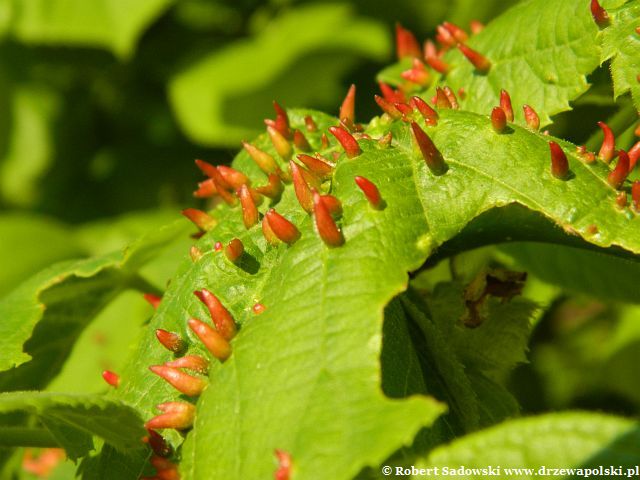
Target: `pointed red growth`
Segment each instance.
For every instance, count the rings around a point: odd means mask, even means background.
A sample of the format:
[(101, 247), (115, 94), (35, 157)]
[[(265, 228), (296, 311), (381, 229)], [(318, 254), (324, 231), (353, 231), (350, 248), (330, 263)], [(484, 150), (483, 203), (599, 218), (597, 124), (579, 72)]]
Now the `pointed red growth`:
[(210, 353), (215, 357), (222, 361), (226, 360), (231, 355), (231, 347), (228, 341), (219, 333), (209, 325), (197, 319), (191, 318), (188, 322), (189, 327), (199, 338)]
[(567, 175), (569, 170), (568, 160), (564, 152), (560, 146), (555, 142), (551, 141), (549, 143), (551, 158), (551, 172), (553, 176), (560, 179), (564, 179)]
[(334, 168), (327, 160), (320, 156), (314, 157), (304, 154), (300, 154), (296, 157), (313, 173), (324, 179), (330, 177), (332, 173)]
[(313, 132), (317, 131), (317, 126), (315, 122), (311, 116), (307, 115), (304, 119), (306, 130), (309, 132)]
[(217, 167), (218, 172), (220, 173), (225, 182), (230, 185), (232, 189), (236, 189), (245, 184), (249, 185), (250, 183), (248, 177), (241, 172), (231, 167), (222, 165)]
[(636, 211), (640, 211), (640, 181), (637, 180), (633, 182), (631, 190), (633, 204)]
[(436, 56), (429, 56), (425, 58), (425, 59), (428, 64), (432, 68), (436, 71), (442, 74), (446, 74), (449, 70), (449, 65), (440, 58)]
[(380, 108), (393, 119), (398, 119), (402, 117), (402, 113), (394, 106), (394, 104), (381, 97), (377, 95), (374, 95), (374, 99)]
[(164, 347), (176, 354), (178, 354), (185, 350), (187, 344), (182, 340), (178, 334), (162, 329), (156, 329), (155, 333), (158, 340)]
[(602, 160), (606, 163), (610, 163), (615, 153), (615, 137), (612, 130), (606, 123), (600, 121), (596, 123), (603, 130), (604, 137), (598, 156)]
[(633, 171), (639, 158), (640, 158), (640, 141), (637, 141), (628, 152), (629, 157), (630, 161), (629, 168), (629, 172)]
[(413, 112), (413, 107), (408, 104), (404, 103), (398, 103), (394, 104), (394, 106), (402, 115), (403, 122), (404, 121), (408, 121), (411, 116)]
[(591, 0), (590, 9), (591, 9), (591, 13), (597, 25), (601, 28), (606, 27), (609, 23), (609, 18), (608, 14), (604, 8), (600, 4), (598, 0)]
[(255, 204), (252, 196), (246, 184), (244, 184), (238, 189), (237, 194), (240, 199), (241, 207), (242, 208), (243, 222), (246, 228), (248, 229), (257, 224), (259, 220), (259, 213)]
[(147, 429), (148, 436), (142, 439), (144, 443), (148, 443), (151, 448), (155, 454), (161, 457), (168, 457), (172, 455), (173, 451), (172, 447), (168, 444), (162, 436), (153, 429)]
[(421, 98), (417, 96), (413, 96), (410, 102), (421, 114), (425, 120), (426, 124), (432, 126), (437, 125), (437, 121), (439, 117), (437, 112), (432, 108)]
[(106, 383), (115, 388), (119, 387), (120, 379), (119, 375), (109, 370), (106, 370), (102, 372), (102, 376)]
[(157, 409), (164, 413), (153, 418), (145, 423), (145, 427), (149, 430), (171, 428), (179, 430), (183, 430), (191, 427), (195, 416), (195, 406), (186, 402), (166, 402), (156, 406)]
[(278, 462), (278, 467), (274, 474), (274, 480), (291, 480), (291, 470), (292, 462), (291, 455), (287, 452), (283, 450), (277, 449), (274, 452)]
[(338, 198), (334, 196), (329, 194), (320, 195), (322, 201), (328, 210), (332, 217), (336, 218), (342, 215), (343, 211), (341, 202)]
[(535, 110), (531, 106), (524, 104), (523, 109), (524, 117), (528, 127), (534, 130), (538, 130), (540, 125), (540, 121), (538, 116)]
[(207, 374), (209, 367), (209, 361), (203, 357), (198, 355), (187, 355), (168, 362), (165, 362), (165, 366), (176, 368), (183, 368), (191, 370), (203, 374)]
[(221, 242), (217, 241), (214, 245), (214, 250), (217, 252), (219, 252), (223, 250), (223, 246)]
[(331, 247), (336, 247), (342, 245), (344, 242), (344, 238), (340, 230), (333, 219), (329, 210), (318, 193), (314, 191), (313, 198), (313, 202), (314, 220), (318, 234), (325, 244)]
[(253, 313), (257, 315), (263, 313), (266, 309), (266, 308), (263, 304), (259, 303), (257, 303), (253, 305), (252, 309)]
[(457, 46), (458, 48), (468, 60), (472, 63), (476, 70), (483, 73), (487, 73), (490, 69), (491, 63), (487, 58), (478, 52), (472, 49), (465, 44), (459, 43)]
[(480, 33), (484, 28), (484, 24), (481, 22), (477, 20), (471, 20), (470, 25), (470, 29), (473, 35)]
[(272, 156), (265, 152), (259, 149), (253, 145), (247, 142), (242, 142), (244, 148), (250, 156), (255, 162), (262, 171), (268, 174), (275, 173), (278, 171), (278, 166)]
[(398, 90), (394, 90), (391, 86), (383, 82), (378, 82), (379, 87), (385, 100), (391, 103), (404, 102), (405, 100), (404, 94)]
[(244, 247), (242, 243), (238, 238), (233, 238), (227, 245), (224, 249), (224, 253), (228, 260), (234, 263), (241, 257), (244, 251)]
[(272, 208), (266, 213), (266, 217), (272, 232), (280, 240), (288, 244), (292, 244), (300, 238), (300, 233), (294, 224), (278, 213)]
[(511, 100), (509, 93), (506, 90), (502, 89), (500, 95), (500, 106), (504, 112), (506, 116), (506, 120), (513, 123), (514, 117)]
[(629, 163), (630, 165), (629, 157), (626, 151), (622, 150), (618, 150), (618, 160), (616, 166), (609, 174), (607, 178), (608, 183), (615, 189), (619, 189), (623, 184), (627, 177), (629, 173)]
[(448, 86), (444, 86), (442, 90), (447, 98), (452, 109), (458, 109), (459, 107), (456, 96), (452, 89)]
[(494, 107), (491, 113), (491, 121), (493, 128), (497, 133), (501, 133), (505, 131), (507, 121), (506, 114), (501, 107)]
[(349, 89), (341, 105), (339, 113), (339, 120), (345, 123), (350, 128), (352, 128), (355, 121), (355, 103), (356, 87), (353, 83)]
[(298, 200), (303, 209), (308, 212), (311, 212), (313, 208), (313, 203), (312, 194), (308, 184), (305, 180), (301, 170), (303, 169), (291, 160), (290, 165), (294, 188), (295, 193)]
[(442, 25), (446, 28), (449, 32), (458, 42), (463, 43), (468, 40), (468, 35), (463, 29), (456, 25), (452, 23), (444, 21)]
[[(207, 385), (206, 381), (200, 378), (192, 376), (181, 371), (181, 370), (163, 365), (153, 365), (148, 368), (154, 373), (162, 378), (170, 384), (180, 392), (188, 396), (196, 396), (200, 394)], [(147, 427), (151, 429), (155, 427)]]
[(441, 87), (436, 88), (435, 104), (437, 108), (442, 109), (451, 109), (452, 107), (449, 98)]
[(215, 326), (218, 332), (227, 340), (231, 340), (235, 335), (237, 331), (235, 322), (229, 311), (225, 308), (216, 295), (206, 289), (201, 289), (203, 290), (193, 292), (199, 300), (204, 303), (208, 310)]
[(625, 192), (619, 192), (617, 196), (616, 197), (616, 203), (618, 207), (623, 208), (627, 206), (627, 193)]
[(422, 155), (430, 171), (436, 175), (442, 175), (447, 169), (445, 162), (440, 152), (430, 138), (416, 122), (412, 122), (411, 125), (413, 137), (415, 142), (419, 148)]
[(200, 210), (192, 208), (187, 208), (182, 211), (182, 214), (196, 225), (200, 229), (204, 231), (208, 231), (213, 229), (217, 225), (217, 221), (212, 217), (206, 213)]
[(396, 48), (397, 58), (401, 59), (405, 57), (421, 57), (421, 50), (418, 42), (412, 32), (404, 28), (398, 23), (396, 23)]
[[(207, 176), (211, 178), (213, 178), (215, 174), (216, 176), (215, 170), (216, 172), (216, 167), (213, 165), (205, 161), (196, 158), (195, 162), (196, 166)], [(228, 188), (228, 185), (224, 186)]]
[(215, 182), (210, 178), (198, 184), (198, 189), (193, 192), (193, 196), (197, 198), (209, 198), (215, 196), (217, 193), (217, 189), (215, 186)]
[(333, 127), (329, 127), (329, 132), (336, 138), (343, 148), (348, 158), (353, 158), (361, 154), (361, 150), (357, 141), (348, 131), (341, 127), (331, 126)]
[(268, 182), (265, 186), (258, 187), (254, 190), (260, 194), (270, 198), (275, 199), (279, 198), (282, 193), (284, 188), (279, 175), (273, 173), (268, 175)]
[(439, 25), (436, 29), (436, 40), (446, 48), (452, 47), (456, 45), (456, 40), (453, 36), (443, 25)]
[(416, 84), (421, 86), (425, 86), (429, 83), (430, 77), (429, 73), (422, 62), (422, 61), (417, 58), (413, 58), (412, 68), (401, 73), (401, 77), (408, 81)]
[(275, 101), (273, 101), (273, 106), (276, 113), (276, 118), (274, 124), (274, 128), (286, 139), (291, 139), (291, 133), (289, 125), (289, 119), (287, 114), (285, 110)]
[(354, 179), (357, 185), (362, 191), (370, 204), (374, 209), (379, 209), (383, 206), (382, 198), (378, 189), (376, 185), (372, 182), (366, 178), (361, 176), (356, 176)]
[(296, 148), (302, 151), (310, 151), (311, 147), (307, 139), (304, 134), (300, 131), (296, 129), (293, 134), (293, 142)]
[(274, 127), (268, 126), (267, 128), (267, 132), (276, 151), (280, 157), (287, 161), (289, 160), (292, 154), (292, 149), (291, 145), (287, 139), (276, 129)]
[(317, 175), (303, 167), (299, 165), (299, 171), (307, 184), (312, 189), (319, 189), (321, 183), (320, 179)]
[(264, 216), (261, 223), (262, 227), (262, 231), (265, 238), (270, 245), (275, 246), (279, 244), (280, 242), (279, 238), (275, 234), (271, 228), (268, 221), (266, 216)]
[(144, 294), (143, 293), (143, 298), (155, 309), (157, 309), (161, 302), (162, 298), (163, 297), (154, 294), (148, 293)]

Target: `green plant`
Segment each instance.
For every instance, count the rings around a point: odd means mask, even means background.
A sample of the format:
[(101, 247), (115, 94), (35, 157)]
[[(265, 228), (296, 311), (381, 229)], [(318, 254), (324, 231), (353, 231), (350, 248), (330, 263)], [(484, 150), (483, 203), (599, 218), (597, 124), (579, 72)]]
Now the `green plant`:
[[(336, 117), (312, 110), (276, 108), (276, 119), (267, 121), (267, 132), (245, 146), (229, 167), (196, 162), (206, 176), (196, 195), (216, 198), (209, 212), (189, 208), (182, 212), (199, 228), (187, 257), (185, 221), (152, 232), (122, 252), (54, 265), (21, 285), (0, 302), (0, 369), (0, 429), (4, 446), (64, 447), (84, 478), (175, 478), (177, 468), (182, 479), (227, 478), (325, 479), (380, 478), (382, 465), (419, 475), (418, 468), (585, 468), (614, 465), (626, 472), (640, 463), (640, 429), (634, 420), (640, 401), (633, 385), (640, 332), (633, 304), (640, 300), (633, 284), (638, 269), (640, 188), (634, 169), (640, 150), (634, 139), (640, 98), (636, 52), (640, 44), (640, 1), (587, 2), (583, 0), (530, 0), (508, 10), (484, 28), (474, 22), (472, 36), (448, 22), (437, 29), (438, 48), (429, 43), (423, 50), (410, 32), (397, 27), (398, 62), (380, 73), (382, 96), (375, 98), (384, 114), (360, 125), (354, 111), (355, 88), (351, 87)], [(59, 373), (78, 337), (94, 315), (127, 288), (144, 292), (157, 309), (139, 336), (127, 364), (115, 375), (105, 371), (105, 379), (116, 388), (104, 395), (39, 392)], [(612, 117), (581, 147), (538, 128), (571, 131), (570, 101), (592, 110), (604, 102)], [(561, 383), (583, 384), (592, 370), (616, 401), (601, 402), (610, 412), (551, 412), (566, 407), (586, 407), (560, 388)], [(570, 337), (558, 341), (584, 345), (542, 349), (531, 335), (534, 325), (549, 325), (561, 307), (575, 310), (559, 318), (582, 326)], [(175, 244), (170, 254), (184, 257), (164, 292), (143, 274), (165, 247)], [(514, 371), (530, 375), (560, 368), (570, 355), (575, 363), (572, 376), (549, 372), (534, 395), (550, 397), (536, 404)], [(559, 284), (567, 291), (590, 295), (581, 311), (555, 290)], [(617, 103), (601, 95), (611, 83), (597, 67), (609, 59)], [(534, 371), (523, 370), (528, 344), (541, 358)], [(14, 472), (19, 456), (6, 454), (4, 472)], [(522, 410), (542, 414), (515, 420)], [(460, 476), (488, 477), (488, 473), (464, 473)], [(596, 303), (599, 297), (619, 303)]]

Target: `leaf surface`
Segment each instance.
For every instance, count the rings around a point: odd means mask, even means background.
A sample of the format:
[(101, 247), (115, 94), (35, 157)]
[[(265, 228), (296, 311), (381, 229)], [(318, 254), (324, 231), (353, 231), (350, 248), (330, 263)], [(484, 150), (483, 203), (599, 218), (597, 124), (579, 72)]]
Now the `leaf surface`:
[[(530, 468), (531, 473), (521, 472), (520, 478), (536, 478), (541, 467), (569, 469), (607, 467), (612, 466), (621, 467), (625, 475), (629, 467), (635, 468), (640, 458), (640, 430), (637, 423), (623, 418), (593, 413), (576, 413), (570, 412), (513, 420), (471, 435), (434, 450), (418, 468), (441, 468), (458, 469), (462, 466), (471, 470), (461, 475), (452, 474), (452, 478), (495, 478), (487, 472), (483, 474), (482, 469), (488, 466), (500, 466), (505, 476), (505, 468)], [(558, 475), (569, 477), (579, 472), (566, 470)], [(413, 478), (423, 478), (415, 474)]]
[(142, 449), (141, 439), (145, 433), (141, 420), (135, 410), (115, 400), (109, 400), (97, 395), (74, 395), (54, 393), (29, 392), (0, 393), (0, 413), (20, 412), (33, 416), (49, 430), (60, 446), (66, 449), (69, 456), (73, 459), (86, 455), (92, 446), (91, 435), (99, 436), (108, 444), (124, 452), (130, 449)]

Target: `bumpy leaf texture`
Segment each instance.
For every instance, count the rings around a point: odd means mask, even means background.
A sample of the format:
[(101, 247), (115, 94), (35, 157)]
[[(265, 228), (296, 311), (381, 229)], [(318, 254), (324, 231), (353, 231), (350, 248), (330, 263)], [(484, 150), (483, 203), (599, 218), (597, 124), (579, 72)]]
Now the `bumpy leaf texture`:
[[(273, 449), (289, 451), (299, 478), (350, 478), (366, 465), (376, 465), (400, 446), (409, 443), (420, 427), (429, 426), (444, 408), (427, 397), (388, 400), (379, 390), (380, 335), (385, 304), (407, 287), (407, 272), (417, 269), (436, 249), (452, 251), (480, 243), (519, 239), (533, 239), (603, 247), (616, 254), (630, 256), (640, 250), (637, 215), (616, 205), (617, 191), (606, 183), (609, 167), (601, 163), (585, 164), (571, 145), (557, 139), (569, 160), (569, 174), (562, 180), (551, 174), (548, 136), (512, 124), (502, 135), (495, 132), (487, 115), (441, 109), (438, 125), (427, 127), (416, 111), (410, 115), (430, 135), (447, 165), (446, 174), (434, 175), (413, 142), (407, 123), (384, 116), (373, 121), (358, 142), (361, 153), (349, 159), (335, 140), (322, 150), (320, 134), (338, 120), (308, 111), (290, 112), (292, 126), (305, 132), (312, 146), (329, 159), (336, 153), (337, 164), (330, 180), (322, 187), (343, 202), (339, 222), (346, 243), (331, 249), (319, 237), (311, 217), (299, 205), (289, 185), (279, 201), (265, 201), (259, 208), (263, 212), (272, 207), (297, 225), (302, 237), (292, 245), (269, 246), (259, 224), (246, 230), (239, 207), (219, 206), (211, 213), (220, 222), (197, 243), (202, 255), (186, 263), (167, 291), (160, 308), (128, 369), (123, 372), (123, 385), (115, 394), (153, 417), (155, 404), (177, 398), (176, 391), (146, 370), (149, 365), (170, 361), (172, 354), (158, 345), (153, 329), (162, 328), (179, 333), (189, 343), (191, 352), (203, 353), (202, 346), (186, 326), (190, 317), (208, 321), (208, 313), (192, 292), (206, 287), (217, 295), (242, 327), (232, 343), (233, 353), (225, 363), (213, 362), (209, 386), (199, 399), (194, 427), (185, 442), (181, 467), (184, 478), (261, 478), (274, 472)], [(356, 174), (375, 182), (386, 204), (381, 210), (372, 207), (354, 181)], [(213, 246), (217, 242), (228, 243), (233, 238), (241, 238), (246, 252), (235, 264)], [(257, 187), (267, 181), (244, 151), (234, 160), (234, 166), (248, 173)], [(319, 129), (315, 132), (306, 131), (303, 116), (312, 114)], [(255, 143), (278, 159), (265, 135)], [(394, 137), (390, 147), (376, 139), (391, 131)], [(258, 302), (267, 308), (256, 316), (252, 307)]]

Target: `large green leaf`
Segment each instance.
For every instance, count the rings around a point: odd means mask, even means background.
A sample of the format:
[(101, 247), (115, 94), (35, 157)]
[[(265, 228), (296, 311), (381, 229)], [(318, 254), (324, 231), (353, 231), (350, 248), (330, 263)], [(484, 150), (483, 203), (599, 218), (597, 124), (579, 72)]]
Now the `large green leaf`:
[[(585, 470), (580, 472), (575, 469), (620, 468), (622, 473), (592, 471), (591, 475), (607, 476), (616, 475), (627, 475), (630, 471), (634, 472), (640, 460), (640, 430), (637, 423), (618, 417), (592, 413), (561, 413), (514, 420), (468, 436), (433, 451), (417, 468), (438, 468), (438, 475), (446, 475), (452, 478), (492, 478), (496, 476), (526, 478), (535, 478), (539, 475), (553, 474), (555, 469), (565, 469), (553, 476), (567, 477), (584, 476)], [(424, 478), (424, 474), (415, 473), (413, 478)]]
[[(87, 454), (92, 447), (91, 435), (99, 436), (108, 444), (123, 452), (142, 448), (141, 439), (145, 432), (138, 414), (131, 408), (117, 401), (109, 400), (97, 395), (73, 395), (53, 393), (29, 392), (12, 392), (10, 393), (0, 393), (0, 413), (21, 412), (35, 417), (41, 426), (31, 430), (21, 430), (34, 436), (46, 437), (48, 432), (52, 438), (60, 447), (65, 448), (71, 458), (76, 459)], [(17, 438), (18, 429), (0, 425), (0, 435), (3, 439), (3, 446), (10, 445), (14, 435), (20, 443), (21, 438)], [(16, 443), (17, 447), (24, 444)]]
[(37, 44), (47, 44), (91, 46), (107, 48), (123, 59), (130, 56), (139, 38), (147, 27), (175, 1), (173, 0), (96, 0), (89, 2), (81, 0), (32, 0), (27, 2), (16, 0), (1, 0), (0, 5), (10, 13), (7, 29), (20, 41)]
[(640, 46), (640, 34), (635, 30), (640, 27), (640, 1), (631, 0), (619, 9), (611, 11), (612, 25), (604, 30), (603, 37), (602, 61), (610, 59), (615, 97), (630, 91), (636, 108), (640, 111), (640, 82), (638, 82), (638, 75), (640, 71), (640, 61), (638, 53)]
[[(444, 60), (450, 65), (451, 71), (439, 82), (449, 86), (456, 92), (462, 87), (467, 94), (465, 99), (459, 99), (460, 108), (480, 113), (487, 113), (499, 103), (500, 90), (505, 88), (511, 95), (516, 121), (524, 123), (521, 104), (529, 104), (538, 112), (542, 125), (550, 123), (550, 116), (570, 109), (569, 102), (585, 92), (589, 86), (585, 77), (599, 65), (599, 43), (597, 39), (598, 29), (591, 16), (589, 5), (582, 0), (533, 0), (515, 5), (486, 26), (484, 30), (469, 39), (468, 45), (481, 53), (491, 61), (491, 68), (487, 74), (479, 74), (473, 66), (456, 48), (445, 53)], [(395, 83), (400, 81), (399, 73), (408, 67), (395, 66), (379, 75), (382, 80)]]
[(42, 271), (18, 287), (0, 302), (0, 315), (4, 320), (0, 325), (0, 349), (4, 352), (0, 362), (0, 370), (12, 369), (0, 375), (2, 389), (18, 389), (42, 387), (60, 369), (69, 352), (69, 347), (92, 318), (122, 289), (143, 285), (136, 275), (136, 271), (157, 254), (169, 243), (185, 232), (185, 223), (181, 221), (152, 233), (120, 252), (84, 260), (61, 262)]
[(183, 129), (195, 142), (212, 145), (236, 145), (241, 139), (255, 136), (258, 132), (256, 128), (264, 117), (272, 114), (271, 102), (276, 98), (290, 106), (325, 105), (341, 95), (342, 86), (338, 82), (345, 72), (352, 68), (358, 57), (383, 59), (389, 48), (388, 35), (380, 25), (372, 21), (356, 17), (348, 6), (335, 4), (315, 4), (285, 11), (254, 37), (236, 42), (207, 55), (186, 68), (172, 79), (169, 90), (171, 103)]
[[(574, 153), (575, 147), (564, 142), (572, 175), (562, 181), (550, 173), (549, 136), (515, 126), (504, 134), (496, 134), (487, 117), (463, 111), (444, 110), (436, 127), (426, 127), (449, 167), (445, 175), (433, 175), (413, 145), (407, 123), (377, 119), (366, 130), (374, 138), (390, 130), (395, 141), (386, 149), (373, 140), (360, 140), (361, 154), (350, 160), (341, 155), (332, 178), (331, 193), (341, 200), (344, 212), (341, 221), (346, 243), (338, 248), (328, 249), (317, 237), (310, 218), (300, 209), (289, 186), (275, 208), (296, 223), (303, 236), (292, 246), (268, 247), (258, 226), (245, 230), (238, 207), (219, 206), (213, 213), (221, 223), (198, 242), (204, 256), (196, 262), (186, 262), (168, 290), (159, 309), (128, 368), (123, 373), (123, 387), (114, 393), (152, 417), (155, 404), (175, 398), (176, 392), (146, 370), (149, 365), (169, 360), (170, 354), (158, 345), (152, 330), (162, 328), (181, 333), (196, 352), (200, 350), (186, 326), (189, 317), (206, 318), (204, 309), (192, 291), (208, 287), (232, 312), (243, 328), (233, 343), (234, 354), (223, 364), (213, 364), (210, 375), (212, 385), (200, 398), (195, 426), (184, 444), (182, 471), (184, 478), (239, 476), (248, 478), (269, 476), (273, 469), (272, 449), (280, 448), (291, 452), (297, 473), (305, 478), (349, 478), (365, 466), (377, 464), (399, 447), (409, 443), (419, 428), (430, 425), (442, 409), (427, 398), (414, 397), (390, 402), (379, 391), (379, 356), (383, 309), (393, 296), (407, 288), (407, 272), (416, 269), (440, 246), (438, 253), (455, 251), (483, 243), (516, 239), (534, 239), (595, 247), (613, 247), (607, 252), (631, 257), (640, 250), (636, 216), (615, 206), (616, 191), (606, 183), (607, 166), (600, 164), (585, 165)], [(371, 209), (352, 179), (361, 174), (377, 184), (387, 204), (381, 212)], [(242, 238), (247, 254), (237, 266), (212, 249), (215, 241), (227, 242), (234, 237)], [(474, 379), (475, 388), (490, 398), (492, 387), (488, 380), (491, 371), (505, 371), (492, 356), (483, 356), (488, 375)], [(244, 151), (235, 159), (235, 167), (246, 169), (258, 185), (264, 181)], [(308, 136), (315, 147), (320, 144), (319, 135), (335, 120), (316, 114), (319, 131)], [(461, 340), (461, 348), (485, 348), (489, 340), (480, 336)], [(305, 111), (292, 112), (293, 125), (302, 129)], [(262, 302), (267, 310), (257, 317), (251, 313), (254, 302)], [(261, 147), (276, 155), (265, 136), (257, 140)], [(506, 366), (522, 358), (516, 356), (505, 358)], [(509, 410), (507, 399), (501, 398), (502, 408)], [(332, 145), (326, 155), (338, 150)], [(504, 327), (493, 326), (499, 334)]]
[(622, 258), (614, 258), (599, 252), (594, 252), (576, 248), (545, 244), (533, 243), (515, 243), (501, 247), (501, 251), (505, 253), (515, 260), (518, 267), (529, 272), (548, 283), (562, 287), (567, 291), (583, 293), (608, 301), (616, 301), (640, 303), (640, 294), (634, 283), (640, 273), (640, 265), (635, 261)]

